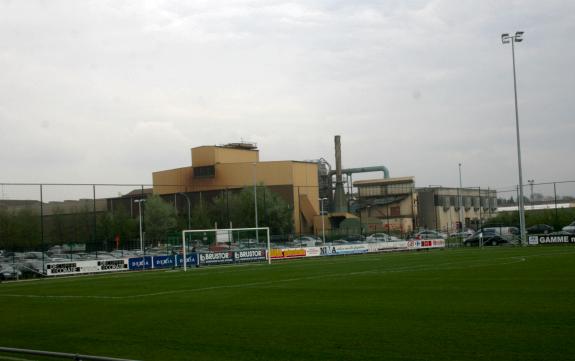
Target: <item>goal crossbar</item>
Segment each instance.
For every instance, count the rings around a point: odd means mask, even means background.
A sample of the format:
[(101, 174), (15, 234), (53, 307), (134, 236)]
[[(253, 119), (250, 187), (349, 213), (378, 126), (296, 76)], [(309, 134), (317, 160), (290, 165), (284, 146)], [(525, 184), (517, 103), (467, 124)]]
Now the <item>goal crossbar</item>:
[(183, 267), (184, 271), (188, 271), (187, 270), (186, 234), (208, 232), (228, 232), (251, 231), (256, 231), (256, 239), (258, 236), (258, 231), (262, 230), (266, 230), (267, 248), (266, 257), (269, 264), (271, 264), (271, 255), (270, 232), (269, 227), (253, 227), (249, 228), (233, 228), (217, 229), (183, 230), (182, 233), (182, 240), (183, 262)]

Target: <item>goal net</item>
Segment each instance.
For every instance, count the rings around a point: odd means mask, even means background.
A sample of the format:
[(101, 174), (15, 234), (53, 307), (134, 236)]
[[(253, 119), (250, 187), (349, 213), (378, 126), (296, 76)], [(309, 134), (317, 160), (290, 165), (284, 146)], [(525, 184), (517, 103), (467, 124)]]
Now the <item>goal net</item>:
[(270, 249), (270, 236), (269, 227), (255, 227), (250, 228), (207, 229), (201, 230), (182, 230), (182, 247), (184, 271), (188, 270), (186, 266), (190, 263), (188, 255), (196, 253), (195, 266), (221, 264), (266, 261), (271, 264)]

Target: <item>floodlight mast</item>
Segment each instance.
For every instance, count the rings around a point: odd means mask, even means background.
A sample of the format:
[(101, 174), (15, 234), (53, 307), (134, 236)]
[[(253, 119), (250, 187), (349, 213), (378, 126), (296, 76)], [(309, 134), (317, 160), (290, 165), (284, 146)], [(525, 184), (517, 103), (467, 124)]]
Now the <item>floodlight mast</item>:
[(517, 31), (514, 36), (510, 36), (508, 33), (504, 33), (500, 36), (503, 44), (511, 43), (513, 68), (514, 92), (515, 108), (516, 128), (517, 144), (518, 166), (519, 188), (519, 207), (521, 243), (523, 245), (527, 245), (526, 234), (524, 204), (523, 183), (520, 140), (519, 123), (518, 111), (517, 92), (516, 72), (514, 48), (514, 43), (523, 41), (522, 37), (524, 33), (523, 31)]

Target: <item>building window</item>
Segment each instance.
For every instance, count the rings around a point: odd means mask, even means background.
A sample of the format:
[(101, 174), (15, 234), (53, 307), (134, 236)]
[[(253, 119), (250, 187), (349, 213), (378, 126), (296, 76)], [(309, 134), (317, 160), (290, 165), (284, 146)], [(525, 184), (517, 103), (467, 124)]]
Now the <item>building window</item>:
[(399, 183), (401, 184), (377, 185), (372, 185), (362, 186), (358, 187), (359, 191), (359, 195), (362, 197), (372, 197), (390, 195), (408, 194), (413, 192), (414, 188), (414, 183)]
[(390, 212), (390, 216), (395, 217), (399, 217), (401, 214), (399, 205), (395, 207), (391, 207), (389, 208)]
[(194, 167), (193, 170), (194, 178), (213, 178), (215, 175), (215, 166), (210, 166)]

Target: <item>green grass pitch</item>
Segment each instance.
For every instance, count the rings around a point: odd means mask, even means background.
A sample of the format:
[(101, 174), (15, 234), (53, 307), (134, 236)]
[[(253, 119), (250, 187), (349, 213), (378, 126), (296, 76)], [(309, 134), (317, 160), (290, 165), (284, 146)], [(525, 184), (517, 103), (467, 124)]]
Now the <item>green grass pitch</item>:
[(466, 249), (317, 258), (274, 263), (192, 269), (187, 272), (177, 271), (138, 272), (52, 279), (0, 284), (1, 319), (0, 346), (25, 348), (146, 360), (543, 360), (575, 360), (575, 247), (550, 247)]

